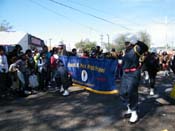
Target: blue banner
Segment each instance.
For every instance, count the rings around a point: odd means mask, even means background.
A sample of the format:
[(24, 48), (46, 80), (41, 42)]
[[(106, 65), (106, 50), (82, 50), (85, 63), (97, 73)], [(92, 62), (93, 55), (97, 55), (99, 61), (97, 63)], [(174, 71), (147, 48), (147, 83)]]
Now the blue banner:
[(116, 60), (106, 59), (101, 59), (85, 58), (73, 57), (69, 57), (63, 56), (61, 58), (64, 64), (68, 69), (68, 71), (72, 74), (73, 82), (81, 85), (84, 86), (89, 87), (87, 88), (92, 90), (90, 91), (99, 91), (99, 93), (102, 92), (107, 92), (110, 94), (118, 93), (117, 92), (116, 88), (117, 89), (115, 80), (115, 76), (117, 64), (117, 62)]

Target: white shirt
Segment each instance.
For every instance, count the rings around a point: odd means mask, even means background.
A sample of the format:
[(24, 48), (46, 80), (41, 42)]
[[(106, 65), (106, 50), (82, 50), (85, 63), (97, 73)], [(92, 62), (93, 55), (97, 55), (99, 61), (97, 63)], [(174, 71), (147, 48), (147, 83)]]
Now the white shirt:
[[(6, 55), (0, 55), (0, 72), (4, 72), (5, 71), (6, 74), (8, 72), (8, 62), (7, 62), (7, 58)], [(3, 70), (4, 70), (4, 71)]]

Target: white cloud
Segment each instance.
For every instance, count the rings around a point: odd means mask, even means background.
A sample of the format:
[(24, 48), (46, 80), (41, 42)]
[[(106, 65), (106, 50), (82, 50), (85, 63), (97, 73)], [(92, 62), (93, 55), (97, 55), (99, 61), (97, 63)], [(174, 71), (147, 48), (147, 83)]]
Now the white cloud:
[(166, 46), (167, 42), (169, 45), (169, 46), (173, 46), (172, 45), (175, 41), (175, 29), (174, 31), (175, 27), (174, 25), (157, 24), (155, 24), (155, 23), (153, 24), (149, 24), (147, 27), (147, 31), (151, 36), (152, 44), (153, 42), (154, 46)]

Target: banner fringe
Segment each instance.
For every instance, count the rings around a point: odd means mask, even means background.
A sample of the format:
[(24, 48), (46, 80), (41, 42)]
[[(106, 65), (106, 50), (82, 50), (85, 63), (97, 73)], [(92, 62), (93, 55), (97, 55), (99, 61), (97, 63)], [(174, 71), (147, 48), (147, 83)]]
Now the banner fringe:
[(77, 84), (74, 83), (73, 86), (77, 86), (81, 88), (85, 89), (94, 93), (107, 95), (118, 94), (119, 94), (119, 91), (118, 90), (106, 91), (101, 91), (95, 90), (91, 88)]

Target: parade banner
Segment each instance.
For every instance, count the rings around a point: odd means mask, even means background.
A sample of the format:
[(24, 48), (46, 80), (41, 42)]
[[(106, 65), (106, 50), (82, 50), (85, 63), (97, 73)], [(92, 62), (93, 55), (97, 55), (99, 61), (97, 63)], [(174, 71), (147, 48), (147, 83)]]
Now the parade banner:
[(115, 80), (115, 74), (117, 65), (117, 61), (116, 60), (106, 59), (102, 59), (84, 58), (74, 57), (70, 57), (63, 56), (61, 59), (66, 67), (68, 68), (68, 71), (72, 74), (73, 82), (80, 85), (85, 86), (85, 89), (87, 89), (96, 93), (107, 94), (113, 94), (118, 93)]

